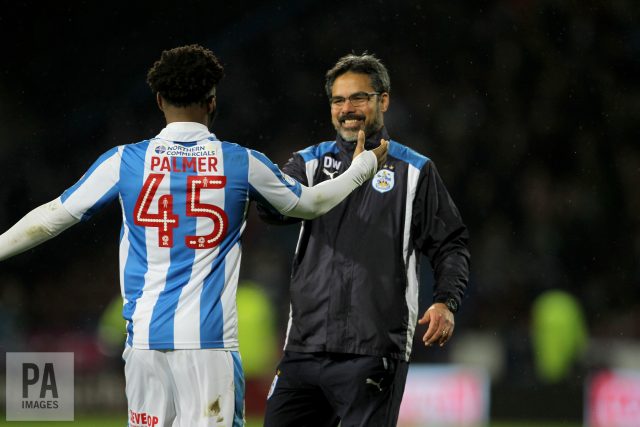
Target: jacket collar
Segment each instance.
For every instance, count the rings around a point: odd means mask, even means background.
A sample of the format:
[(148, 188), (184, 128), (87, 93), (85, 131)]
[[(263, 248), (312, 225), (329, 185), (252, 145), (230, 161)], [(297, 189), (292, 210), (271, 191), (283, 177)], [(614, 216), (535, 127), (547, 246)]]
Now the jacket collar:
[(176, 142), (194, 142), (203, 140), (212, 137), (216, 139), (215, 135), (209, 131), (209, 129), (204, 124), (193, 122), (172, 122), (167, 125), (156, 137), (164, 140)]
[[(367, 137), (365, 141), (365, 149), (370, 150), (379, 146), (381, 139), (389, 140), (389, 136), (387, 131), (384, 126), (375, 133)], [(345, 152), (352, 155), (355, 149), (356, 142), (351, 142), (345, 141), (339, 133), (338, 133), (336, 137), (336, 142), (341, 152)]]

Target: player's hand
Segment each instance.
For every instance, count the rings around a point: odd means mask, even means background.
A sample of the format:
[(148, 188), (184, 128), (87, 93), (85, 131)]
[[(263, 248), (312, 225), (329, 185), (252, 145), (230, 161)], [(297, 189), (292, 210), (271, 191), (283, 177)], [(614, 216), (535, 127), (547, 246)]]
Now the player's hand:
[[(381, 142), (379, 146), (371, 151), (376, 155), (378, 163), (378, 168), (380, 168), (386, 163), (388, 147), (388, 141), (381, 139)], [(353, 160), (366, 149), (364, 149), (365, 141), (365, 133), (362, 129), (358, 133), (357, 141), (353, 156)]]
[(434, 303), (425, 313), (422, 318), (418, 320), (418, 323), (422, 325), (428, 324), (428, 329), (423, 337), (423, 341), (427, 347), (437, 344), (441, 347), (450, 339), (453, 334), (455, 326), (454, 314), (449, 310), (445, 304), (441, 303)]

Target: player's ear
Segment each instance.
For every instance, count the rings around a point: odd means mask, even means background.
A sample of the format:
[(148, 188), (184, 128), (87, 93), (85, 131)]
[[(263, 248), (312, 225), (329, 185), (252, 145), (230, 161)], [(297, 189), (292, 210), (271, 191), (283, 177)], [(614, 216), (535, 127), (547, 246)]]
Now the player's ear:
[(207, 103), (207, 113), (211, 114), (216, 108), (216, 99), (215, 95), (211, 97), (210, 98)]
[(164, 102), (162, 97), (159, 92), (156, 95), (156, 101), (158, 106), (160, 110), (164, 112), (163, 102)]

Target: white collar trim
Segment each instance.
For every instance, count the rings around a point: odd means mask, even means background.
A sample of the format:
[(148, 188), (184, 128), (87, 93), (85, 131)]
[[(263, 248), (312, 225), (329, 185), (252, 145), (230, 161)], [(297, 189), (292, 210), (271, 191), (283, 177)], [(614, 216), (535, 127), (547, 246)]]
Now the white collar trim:
[(185, 142), (191, 142), (200, 141), (212, 137), (216, 139), (215, 135), (209, 131), (209, 129), (203, 124), (195, 122), (171, 122), (155, 137), (168, 141)]

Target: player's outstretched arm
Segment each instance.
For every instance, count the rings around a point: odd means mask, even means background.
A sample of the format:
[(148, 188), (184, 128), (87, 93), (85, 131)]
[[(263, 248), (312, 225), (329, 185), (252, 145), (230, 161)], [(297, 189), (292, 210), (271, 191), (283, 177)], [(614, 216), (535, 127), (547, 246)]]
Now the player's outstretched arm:
[(306, 219), (312, 219), (329, 211), (343, 200), (354, 190), (363, 183), (374, 176), (380, 164), (383, 164), (387, 156), (388, 144), (387, 140), (381, 140), (381, 144), (375, 149), (368, 151), (364, 149), (365, 137), (364, 131), (359, 130), (357, 142), (352, 163), (346, 171), (335, 179), (325, 181), (312, 187), (302, 186), (302, 191), (298, 203), (289, 211), (285, 212), (281, 211), (284, 215)]
[(0, 236), (0, 261), (20, 253), (38, 245), (54, 237), (79, 221), (68, 212), (61, 203), (59, 198), (53, 201), (40, 206), (31, 211), (7, 231)]

